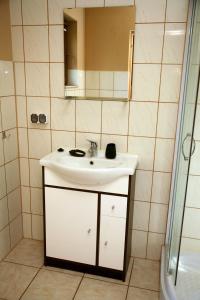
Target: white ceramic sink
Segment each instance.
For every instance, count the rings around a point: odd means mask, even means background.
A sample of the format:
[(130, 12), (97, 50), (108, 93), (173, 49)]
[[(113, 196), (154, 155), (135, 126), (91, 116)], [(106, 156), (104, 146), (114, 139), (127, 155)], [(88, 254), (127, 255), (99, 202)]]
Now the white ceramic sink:
[(67, 180), (73, 183), (84, 185), (101, 185), (109, 183), (120, 177), (134, 174), (137, 164), (138, 156), (125, 153), (118, 153), (116, 159), (105, 159), (105, 151), (98, 151), (98, 156), (94, 157), (74, 157), (69, 155), (69, 149), (65, 149), (64, 153), (55, 151), (40, 160), (40, 164), (53, 170), (58, 173), (64, 174)]

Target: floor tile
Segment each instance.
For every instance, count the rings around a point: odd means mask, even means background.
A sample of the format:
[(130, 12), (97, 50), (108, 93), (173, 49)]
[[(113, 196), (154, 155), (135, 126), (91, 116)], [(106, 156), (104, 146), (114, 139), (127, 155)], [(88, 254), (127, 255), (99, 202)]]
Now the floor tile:
[(43, 243), (40, 241), (33, 240), (29, 239), (23, 239), (9, 254), (4, 261), (8, 261), (17, 263), (25, 265), (37, 267), (41, 267), (42, 266), (44, 261), (43, 250)]
[(12, 300), (18, 300), (36, 274), (38, 270), (38, 269), (33, 267), (29, 267), (12, 263), (6, 262), (1, 262), (0, 265), (0, 298), (2, 297), (3, 299)]
[(76, 276), (72, 276), (67, 274), (41, 269), (29, 287), (25, 293), (22, 298), (22, 300), (51, 300), (49, 299), (56, 300), (71, 300), (73, 297), (76, 291), (81, 280), (81, 277)]
[(120, 285), (113, 283), (103, 282), (103, 281), (86, 278), (84, 278), (82, 282), (74, 299), (77, 300), (95, 300), (113, 300), (111, 299), (118, 300), (125, 300), (127, 292), (127, 286)]
[(127, 300), (159, 300), (159, 293), (154, 291), (144, 290), (146, 289), (141, 289), (133, 287), (130, 287), (128, 291), (128, 293)]
[(66, 269), (59, 268), (47, 266), (43, 266), (42, 268), (46, 270), (48, 270), (58, 272), (67, 274), (81, 277), (85, 274), (84, 273), (70, 270)]
[(134, 261), (132, 273), (130, 283), (131, 286), (158, 291), (159, 289), (159, 262), (155, 261), (148, 260), (142, 259), (135, 259)]
[(131, 273), (133, 264), (133, 258), (131, 258), (130, 261), (127, 273), (125, 282), (121, 281), (123, 280), (118, 280), (106, 277), (94, 275), (86, 273), (85, 276), (85, 277), (95, 279), (102, 280), (108, 282), (120, 284), (124, 285), (128, 285), (130, 280)]

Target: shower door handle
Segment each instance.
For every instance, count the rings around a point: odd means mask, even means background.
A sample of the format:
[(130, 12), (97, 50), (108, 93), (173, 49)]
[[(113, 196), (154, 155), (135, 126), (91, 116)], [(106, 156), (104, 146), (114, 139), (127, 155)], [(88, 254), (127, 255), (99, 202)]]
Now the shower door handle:
[(184, 147), (185, 143), (189, 137), (192, 138), (192, 143), (191, 156), (194, 154), (196, 146), (196, 142), (194, 138), (193, 139), (192, 134), (188, 133), (185, 137), (182, 143), (182, 153), (185, 161), (189, 160), (189, 155), (188, 157), (185, 153), (185, 151)]

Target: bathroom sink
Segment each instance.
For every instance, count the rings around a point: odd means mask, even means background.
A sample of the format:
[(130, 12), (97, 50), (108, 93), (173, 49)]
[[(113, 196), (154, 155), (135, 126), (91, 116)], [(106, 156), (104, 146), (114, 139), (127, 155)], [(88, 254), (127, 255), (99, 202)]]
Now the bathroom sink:
[(98, 156), (94, 157), (74, 157), (69, 155), (69, 149), (65, 149), (64, 153), (56, 151), (46, 156), (40, 160), (40, 164), (53, 170), (58, 173), (65, 175), (65, 179), (73, 183), (84, 185), (101, 185), (109, 183), (120, 177), (124, 176), (133, 175), (135, 171), (137, 164), (138, 156), (125, 153), (119, 153), (115, 159), (105, 159), (105, 151), (98, 151)]

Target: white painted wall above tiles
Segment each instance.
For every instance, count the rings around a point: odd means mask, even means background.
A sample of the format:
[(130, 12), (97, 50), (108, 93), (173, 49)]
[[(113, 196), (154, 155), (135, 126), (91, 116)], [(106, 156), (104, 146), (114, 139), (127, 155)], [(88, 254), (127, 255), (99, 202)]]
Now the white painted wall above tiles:
[[(129, 152), (139, 155), (139, 163), (136, 175), (136, 185), (133, 236), (132, 255), (140, 257), (147, 257), (151, 259), (159, 259), (161, 246), (164, 242), (167, 212), (168, 206), (177, 115), (184, 48), (184, 41), (187, 18), (188, 0), (135, 0), (136, 10), (136, 23), (134, 63), (133, 68), (133, 86), (132, 101), (123, 103), (115, 101), (109, 102), (73, 100), (69, 101), (64, 100), (63, 28), (63, 8), (78, 7), (97, 7), (134, 4), (133, 0), (14, 0), (10, 0), (13, 46), (17, 100), (20, 146), (24, 233), (25, 237), (42, 239), (41, 180), (41, 169), (39, 165), (39, 158), (62, 145), (73, 147), (89, 147), (85, 139), (90, 138), (97, 140), (99, 147), (105, 149), (107, 142), (115, 142), (118, 151)], [(48, 117), (48, 125), (43, 126), (33, 126), (30, 122), (30, 112), (45, 112)], [(21, 1), (23, 14), (21, 16)], [(39, 145), (45, 140), (45, 145)]]

